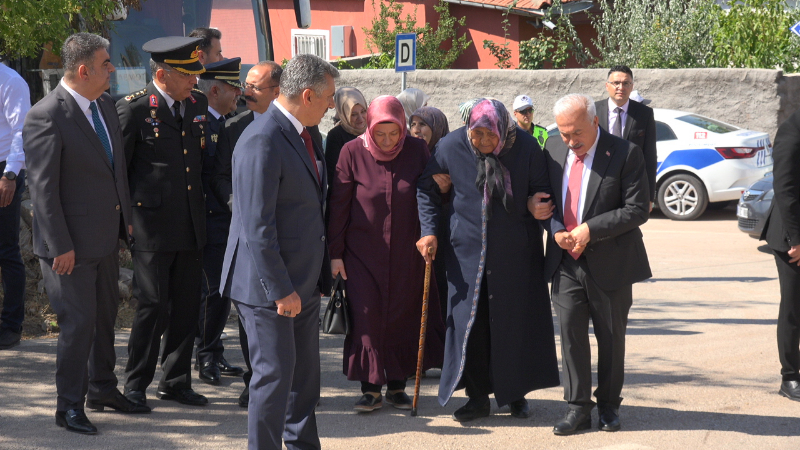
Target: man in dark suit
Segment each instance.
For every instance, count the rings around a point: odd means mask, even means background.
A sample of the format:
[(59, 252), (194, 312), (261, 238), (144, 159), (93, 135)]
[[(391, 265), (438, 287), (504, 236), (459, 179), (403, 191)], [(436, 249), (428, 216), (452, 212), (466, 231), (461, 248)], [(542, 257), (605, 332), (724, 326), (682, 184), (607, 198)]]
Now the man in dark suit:
[(204, 69), (197, 59), (198, 38), (166, 37), (144, 43), (143, 50), (152, 54), (150, 64), (153, 80), (145, 89), (120, 100), (117, 104), (123, 135), (133, 210), (133, 229), (134, 297), (138, 300), (128, 348), (129, 358), (126, 367), (126, 396), (135, 403), (146, 404), (145, 390), (154, 378), (160, 348), (163, 373), (157, 391), (158, 398), (193, 405), (206, 405), (207, 399), (191, 390), (191, 359), (198, 318), (202, 267), (202, 250), (206, 240), (206, 218), (201, 177), (202, 169), (202, 151), (207, 146), (208, 110), (206, 98), (200, 91), (192, 91), (198, 76)]
[(634, 83), (631, 68), (621, 65), (610, 68), (605, 86), (609, 95), (608, 99), (596, 101), (596, 109), (600, 127), (612, 134), (627, 140), (638, 146), (643, 154), (648, 182), (651, 210), (657, 194), (656, 189), (657, 154), (656, 141), (656, 130), (653, 109), (630, 98)]
[(326, 175), (323, 152), (313, 142), (305, 127), (318, 125), (327, 109), (332, 109), (337, 69), (314, 55), (297, 55), (287, 65), (280, 80), (280, 95), (265, 113), (248, 126), (240, 138), (233, 154), (233, 214), (222, 274), (222, 293), (232, 299), (239, 313), (250, 342), (250, 361), (253, 369), (248, 410), (249, 449), (281, 449), (281, 439), (290, 450), (320, 448), (314, 411), (320, 392), (319, 339), (320, 292), (329, 290), (331, 274), (327, 252), (323, 211), (326, 194)]
[(780, 126), (776, 135), (773, 154), (774, 159), (773, 182), (774, 197), (760, 239), (765, 239), (774, 253), (778, 272), (781, 298), (779, 309), (777, 327), (778, 348), (781, 367), (782, 381), (779, 393), (792, 400), (800, 401), (800, 320), (800, 237), (800, 160), (800, 109)]
[(30, 191), (34, 209), (33, 222), (34, 252), (39, 258), (47, 293), (60, 327), (56, 366), (57, 411), (56, 424), (70, 431), (93, 435), (98, 431), (85, 415), (84, 404), (93, 409), (102, 410), (107, 406), (120, 412), (147, 413), (151, 408), (131, 402), (118, 391), (115, 373), (114, 329), (119, 299), (118, 239), (128, 239), (131, 210), (125, 161), (119, 121), (111, 97), (104, 92), (109, 86), (110, 74), (115, 70), (108, 53), (109, 42), (100, 36), (79, 32), (66, 39), (61, 52), (65, 73), (58, 87), (29, 111), (22, 131)]
[(230, 300), (219, 293), (220, 277), (230, 223), (231, 213), (227, 203), (217, 201), (211, 189), (211, 178), (216, 169), (216, 152), (221, 131), (226, 115), (235, 110), (237, 100), (241, 94), (241, 84), (239, 77), (241, 66), (241, 58), (223, 59), (223, 60), (205, 65), (205, 72), (199, 76), (198, 87), (207, 96), (209, 113), (207, 117), (209, 138), (206, 142), (203, 157), (203, 188), (206, 204), (206, 219), (207, 241), (203, 251), (203, 277), (199, 313), (198, 331), (196, 341), (197, 350), (195, 367), (199, 372), (199, 379), (210, 384), (219, 384), (221, 375), (232, 376), (241, 376), (244, 371), (239, 367), (230, 365), (223, 355), (224, 348), (221, 337), (229, 315), (231, 306)]
[[(248, 110), (226, 121), (218, 139), (216, 155), (214, 159), (214, 171), (210, 179), (211, 189), (219, 205), (232, 205), (231, 200), (232, 196), (231, 165), (233, 149), (245, 128), (257, 117), (264, 114), (278, 95), (280, 90), (279, 86), (281, 74), (283, 70), (279, 64), (271, 61), (261, 61), (249, 70), (244, 86), (244, 97)], [(252, 376), (252, 368), (249, 361), (249, 352), (247, 336), (240, 319), (239, 322), (240, 341), (247, 369), (242, 376), (245, 386), (238, 400), (239, 407), (247, 407), (249, 400), (249, 383)]]
[(618, 413), (624, 377), (625, 336), (628, 313), (632, 303), (632, 284), (649, 278), (651, 274), (639, 226), (647, 221), (649, 214), (649, 194), (643, 157), (638, 146), (600, 130), (592, 98), (578, 94), (569, 94), (555, 104), (554, 113), (561, 137), (548, 139), (545, 150), (556, 209), (550, 221), (544, 274), (552, 281), (552, 299), (560, 327), (565, 383), (565, 399), (569, 405), (569, 413), (553, 428), (556, 435), (566, 435), (591, 427), (592, 393), (591, 361), (588, 328), (591, 320), (598, 345), (598, 387), (594, 392), (600, 414), (600, 430), (615, 431), (620, 428)]

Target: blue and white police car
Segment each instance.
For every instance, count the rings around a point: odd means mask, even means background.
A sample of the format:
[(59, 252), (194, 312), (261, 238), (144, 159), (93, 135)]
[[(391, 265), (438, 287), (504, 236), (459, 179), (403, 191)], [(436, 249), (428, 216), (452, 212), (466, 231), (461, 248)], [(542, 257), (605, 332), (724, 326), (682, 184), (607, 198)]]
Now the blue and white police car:
[[(675, 220), (692, 220), (698, 218), (709, 206), (721, 208), (738, 199), (748, 186), (773, 170), (772, 145), (767, 133), (744, 129), (696, 114), (675, 110), (654, 108), (657, 142), (657, 173), (656, 178), (657, 206), (666, 217)], [(559, 138), (556, 123), (547, 127), (550, 139)]]
[(659, 208), (667, 217), (676, 220), (692, 220), (698, 218), (708, 206), (724, 206), (739, 198), (744, 190), (772, 170), (772, 145), (767, 133), (744, 129), (696, 114), (676, 110), (654, 109), (656, 125), (658, 164), (656, 180), (657, 186), (657, 200)]

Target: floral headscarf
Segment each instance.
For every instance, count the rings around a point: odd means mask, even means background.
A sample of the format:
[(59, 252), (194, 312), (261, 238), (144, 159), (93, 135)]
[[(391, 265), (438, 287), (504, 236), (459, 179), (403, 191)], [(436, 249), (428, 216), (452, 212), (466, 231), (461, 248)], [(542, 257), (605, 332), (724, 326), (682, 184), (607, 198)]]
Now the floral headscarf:
[[(500, 199), (507, 212), (511, 212), (513, 207), (513, 197), (511, 189), (510, 175), (506, 167), (498, 160), (512, 147), (515, 137), (515, 125), (513, 126), (508, 112), (503, 104), (497, 100), (491, 99), (479, 99), (472, 107), (466, 122), (468, 143), (478, 157), (476, 187), (483, 192), (486, 205), (487, 219), (491, 218), (491, 211), (490, 204), (493, 197)], [(479, 126), (489, 129), (500, 138), (496, 148), (490, 154), (484, 154), (474, 147), (469, 138), (472, 131)]]

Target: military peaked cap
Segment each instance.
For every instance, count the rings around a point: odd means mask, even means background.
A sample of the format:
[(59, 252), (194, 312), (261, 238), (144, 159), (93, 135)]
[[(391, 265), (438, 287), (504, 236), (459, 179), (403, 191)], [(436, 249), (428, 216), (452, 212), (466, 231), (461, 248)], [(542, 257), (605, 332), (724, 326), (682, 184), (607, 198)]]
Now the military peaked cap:
[(154, 39), (147, 42), (142, 46), (142, 50), (151, 54), (153, 61), (167, 64), (178, 71), (187, 74), (193, 74), (195, 75), (203, 73), (205, 69), (198, 59), (198, 47), (202, 39), (198, 38), (175, 36)]
[(199, 76), (202, 79), (223, 81), (239, 89), (244, 89), (240, 81), (241, 62), (241, 58), (237, 57), (233, 58), (224, 59), (218, 62), (210, 63), (205, 66), (205, 72)]

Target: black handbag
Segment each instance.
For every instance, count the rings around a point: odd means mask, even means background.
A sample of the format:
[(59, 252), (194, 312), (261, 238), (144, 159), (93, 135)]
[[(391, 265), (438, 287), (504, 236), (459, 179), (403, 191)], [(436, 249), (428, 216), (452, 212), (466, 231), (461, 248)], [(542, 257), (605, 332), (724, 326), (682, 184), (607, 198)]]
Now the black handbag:
[(340, 274), (338, 274), (334, 283), (331, 295), (322, 322), (322, 332), (328, 334), (335, 334), (346, 335), (350, 333), (350, 323), (349, 308), (346, 296), (344, 282)]

